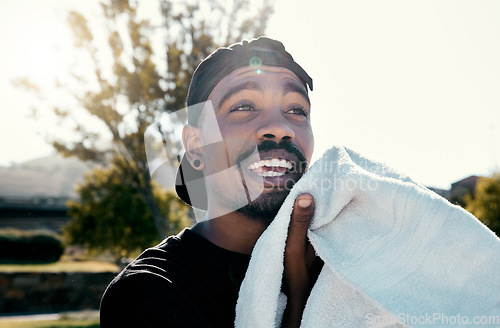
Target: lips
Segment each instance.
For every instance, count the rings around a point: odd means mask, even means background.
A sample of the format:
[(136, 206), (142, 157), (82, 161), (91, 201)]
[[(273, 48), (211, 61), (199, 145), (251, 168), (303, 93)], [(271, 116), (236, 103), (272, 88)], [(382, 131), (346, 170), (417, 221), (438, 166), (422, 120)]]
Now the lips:
[(307, 167), (307, 162), (305, 157), (298, 147), (289, 141), (283, 140), (279, 143), (271, 140), (265, 140), (252, 149), (249, 148), (240, 152), (236, 159), (243, 183), (251, 199), (256, 199), (262, 194), (272, 192), (290, 190), (293, 186), (301, 177)]

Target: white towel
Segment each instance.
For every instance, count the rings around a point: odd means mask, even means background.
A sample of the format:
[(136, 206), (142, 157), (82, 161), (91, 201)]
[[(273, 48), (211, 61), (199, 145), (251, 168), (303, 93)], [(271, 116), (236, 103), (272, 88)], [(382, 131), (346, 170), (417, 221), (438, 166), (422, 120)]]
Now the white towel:
[(307, 302), (302, 319), (302, 327), (495, 327), (500, 327), (500, 240), (475, 217), (407, 177), (380, 163), (369, 160), (346, 148), (334, 147), (323, 155), (294, 187), (274, 220), (255, 245), (247, 272), (241, 287), (236, 310), (236, 327), (270, 327), (279, 326), (287, 298), (280, 291), (282, 278), (285, 241), (294, 200), (300, 193), (309, 192), (315, 197), (315, 212), (307, 237), (325, 264)]

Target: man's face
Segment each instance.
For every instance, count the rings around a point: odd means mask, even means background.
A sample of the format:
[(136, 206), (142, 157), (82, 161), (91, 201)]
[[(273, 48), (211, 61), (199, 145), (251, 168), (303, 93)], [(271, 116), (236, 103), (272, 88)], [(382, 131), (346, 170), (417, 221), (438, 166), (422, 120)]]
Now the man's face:
[[(215, 134), (220, 135), (224, 141), (219, 149), (209, 148), (202, 154), (205, 164), (204, 172), (205, 178), (215, 172), (220, 171), (221, 166), (235, 166), (235, 170), (224, 178), (219, 177), (206, 183), (209, 201), (222, 203), (229, 208), (240, 201), (244, 195), (249, 201), (245, 207), (237, 206), (233, 208), (252, 217), (269, 222), (273, 219), (294, 183), (301, 177), (311, 158), (314, 145), (310, 119), (310, 103), (304, 86), (294, 73), (287, 69), (279, 67), (262, 66), (259, 70), (248, 66), (237, 69), (222, 79), (216, 86), (209, 97), (215, 111), (215, 118), (218, 124), (206, 124), (207, 112), (200, 115), (200, 138), (203, 145), (209, 144)], [(234, 186), (244, 189), (244, 194), (233, 191)]]

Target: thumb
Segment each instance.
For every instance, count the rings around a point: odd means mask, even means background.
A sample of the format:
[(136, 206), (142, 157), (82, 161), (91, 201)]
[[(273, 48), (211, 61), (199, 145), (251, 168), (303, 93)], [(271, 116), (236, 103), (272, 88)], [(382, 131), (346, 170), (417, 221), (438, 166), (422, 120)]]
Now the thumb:
[(287, 246), (293, 248), (288, 251), (294, 250), (298, 251), (300, 250), (305, 251), (307, 230), (309, 226), (310, 220), (312, 219), (314, 208), (314, 199), (312, 195), (307, 193), (299, 195), (295, 201), (295, 204), (293, 209), (289, 226), (287, 242)]

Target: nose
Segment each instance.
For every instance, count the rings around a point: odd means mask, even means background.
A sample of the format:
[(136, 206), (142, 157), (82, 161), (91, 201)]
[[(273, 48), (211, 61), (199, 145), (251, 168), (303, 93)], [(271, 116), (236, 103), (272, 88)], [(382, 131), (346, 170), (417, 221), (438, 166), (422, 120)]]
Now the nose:
[(284, 140), (292, 141), (295, 137), (295, 133), (286, 120), (282, 115), (281, 112), (276, 113), (276, 114), (268, 116), (264, 121), (262, 126), (258, 130), (258, 136), (259, 140), (273, 140), (277, 142)]

